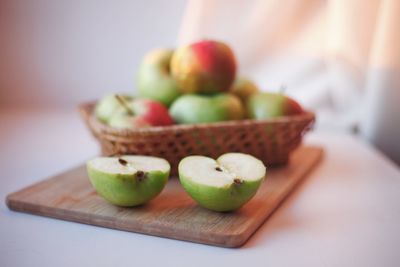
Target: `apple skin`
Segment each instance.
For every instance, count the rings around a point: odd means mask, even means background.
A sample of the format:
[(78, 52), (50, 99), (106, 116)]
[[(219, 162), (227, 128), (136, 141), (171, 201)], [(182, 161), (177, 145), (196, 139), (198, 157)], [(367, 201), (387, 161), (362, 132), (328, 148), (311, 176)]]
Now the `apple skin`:
[(299, 114), (303, 113), (303, 110), (299, 103), (291, 98), (280, 93), (258, 93), (250, 96), (246, 103), (247, 111), (249, 118), (256, 119), (266, 119), (273, 118), (281, 116), (287, 116)]
[(129, 114), (128, 110), (122, 106), (115, 112), (113, 117), (110, 120), (109, 125), (119, 128), (133, 128), (153, 126), (166, 126), (174, 124), (173, 120), (169, 113), (167, 108), (158, 101), (148, 99), (136, 98), (126, 103), (131, 110), (132, 110), (134, 114)]
[(132, 101), (133, 112), (139, 116), (140, 116), (146, 121), (153, 126), (166, 126), (174, 124), (173, 120), (169, 113), (168, 109), (160, 103), (156, 101), (148, 99), (136, 99)]
[(182, 124), (206, 123), (232, 120), (238, 120), (243, 118), (244, 114), (244, 108), (239, 98), (231, 94), (219, 94), (211, 96), (186, 94), (180, 97), (176, 100), (170, 108), (170, 114), (177, 123)]
[(174, 52), (170, 49), (157, 49), (148, 53), (144, 58), (139, 68), (139, 71), (137, 76), (138, 96), (141, 97), (156, 100), (162, 103), (166, 106), (169, 107), (174, 100), (181, 94), (177, 83), (170, 73), (170, 62)]
[(108, 125), (115, 128), (126, 129), (131, 129), (142, 128), (151, 127), (152, 125), (143, 118), (142, 117), (134, 116), (129, 116), (125, 114), (121, 114), (123, 115), (116, 115), (114, 116), (109, 120)]
[(215, 211), (223, 212), (235, 210), (239, 208), (249, 201), (256, 193), (261, 184), (263, 180), (255, 181), (244, 181), (240, 186), (233, 184), (223, 190), (215, 187), (204, 185), (199, 186), (199, 184), (192, 182), (189, 178), (184, 176), (185, 175), (180, 174), (180, 181), (186, 192), (191, 192), (190, 195), (199, 205), (205, 208)]
[(186, 192), (201, 206), (211, 210), (224, 212), (225, 211), (231, 211), (239, 208), (249, 201), (255, 195), (266, 176), (266, 168), (262, 161), (250, 155), (241, 153), (227, 153), (222, 155), (216, 160), (203, 156), (188, 156), (181, 160), (178, 166), (179, 179)]
[[(110, 119), (121, 106), (120, 102), (116, 99), (116, 95), (114, 94), (108, 94), (100, 99), (97, 103), (95, 109), (95, 114), (98, 119), (104, 123), (107, 123)], [(134, 97), (127, 95), (120, 95), (122, 99), (126, 101), (130, 101)]]
[(236, 60), (234, 54), (229, 46), (221, 42), (209, 40), (204, 40), (177, 49), (174, 54), (171, 61), (171, 71), (172, 75), (178, 83), (180, 90), (184, 93), (215, 93), (228, 91), (235, 78), (236, 70)]
[(88, 175), (92, 185), (101, 196), (113, 204), (119, 206), (127, 207), (140, 205), (145, 203), (156, 197), (164, 188), (168, 180), (169, 172), (153, 171), (146, 174), (147, 175), (145, 179), (140, 182), (136, 175), (128, 174), (106, 174), (91, 167), (88, 162), (87, 167)]
[(257, 93), (260, 91), (256, 84), (251, 81), (250, 79), (243, 77), (238, 77), (233, 84), (230, 89), (230, 93), (234, 94), (239, 97), (242, 101), (244, 103), (246, 103), (247, 99), (253, 94)]

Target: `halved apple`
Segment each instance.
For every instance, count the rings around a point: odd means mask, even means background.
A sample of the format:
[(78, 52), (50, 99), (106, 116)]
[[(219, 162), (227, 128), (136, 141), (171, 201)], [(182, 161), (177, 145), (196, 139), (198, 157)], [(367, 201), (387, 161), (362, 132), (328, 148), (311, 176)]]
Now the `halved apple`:
[(179, 164), (178, 168), (180, 181), (186, 192), (199, 204), (208, 209), (216, 211), (231, 211), (239, 208), (251, 199), (255, 195), (263, 180), (266, 174), (266, 168), (262, 161), (250, 155), (241, 153), (228, 153), (221, 156), (216, 160), (203, 156), (190, 156), (183, 159)]
[(95, 158), (87, 162), (87, 170), (91, 183), (99, 194), (114, 205), (123, 206), (136, 206), (147, 202), (157, 196), (163, 189), (168, 179), (170, 171), (170, 164), (165, 160), (161, 158), (146, 156), (126, 155), (119, 157), (101, 157)]

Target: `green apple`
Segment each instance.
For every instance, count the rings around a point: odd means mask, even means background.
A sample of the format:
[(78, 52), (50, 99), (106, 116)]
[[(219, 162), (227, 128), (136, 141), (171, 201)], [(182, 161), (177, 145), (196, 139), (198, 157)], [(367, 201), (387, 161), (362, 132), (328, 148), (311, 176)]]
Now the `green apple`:
[(276, 117), (281, 116), (286, 116), (300, 114), (304, 111), (303, 110), (299, 103), (287, 96), (281, 93), (257, 93), (250, 96), (246, 103), (247, 111), (249, 118), (258, 119), (267, 119)]
[[(116, 98), (116, 94), (108, 94), (100, 99), (97, 103), (95, 107), (95, 116), (101, 121), (105, 123), (107, 123), (114, 114), (121, 106), (121, 102)], [(132, 97), (127, 95), (120, 95), (121, 99), (128, 101), (132, 99)]]
[(128, 128), (133, 129), (141, 127), (158, 126), (165, 126), (172, 125), (174, 122), (169, 113), (167, 108), (159, 102), (149, 99), (136, 98), (129, 101), (120, 100), (122, 104), (114, 113), (114, 114), (109, 120), (108, 124), (113, 127), (118, 128)]
[(90, 181), (97, 193), (113, 204), (120, 206), (134, 206), (146, 203), (158, 195), (163, 189), (168, 179), (170, 171), (170, 164), (165, 160), (160, 158), (147, 156), (126, 156), (117, 157), (97, 157), (87, 162), (87, 170)]
[(184, 93), (215, 93), (228, 91), (235, 78), (236, 70), (236, 60), (233, 52), (229, 46), (221, 42), (210, 40), (204, 40), (192, 44), (180, 47), (175, 51), (171, 61), (171, 73), (178, 83), (180, 90)]
[(140, 66), (137, 78), (138, 96), (153, 99), (159, 101), (168, 107), (180, 94), (180, 91), (177, 83), (170, 73), (170, 62), (173, 54), (173, 50), (167, 49), (156, 49), (147, 54), (144, 58)]
[(244, 118), (244, 108), (239, 98), (231, 94), (219, 94), (210, 96), (206, 95), (198, 95), (189, 94), (179, 97), (170, 108), (170, 113), (175, 122), (182, 124), (201, 123), (205, 123), (232, 120), (238, 120)]
[(183, 159), (179, 164), (178, 168), (180, 181), (186, 192), (200, 205), (208, 209), (216, 211), (231, 211), (239, 208), (251, 199), (255, 195), (263, 180), (266, 174), (266, 168), (262, 161), (250, 155), (239, 153), (228, 153), (221, 156), (216, 160), (203, 156), (190, 156)]
[(254, 94), (258, 92), (259, 92), (259, 88), (249, 79), (244, 77), (238, 77), (237, 79), (236, 77), (234, 84), (231, 86), (230, 91), (231, 93), (236, 95), (237, 96), (241, 99), (243, 103), (247, 103), (246, 102), (250, 95)]

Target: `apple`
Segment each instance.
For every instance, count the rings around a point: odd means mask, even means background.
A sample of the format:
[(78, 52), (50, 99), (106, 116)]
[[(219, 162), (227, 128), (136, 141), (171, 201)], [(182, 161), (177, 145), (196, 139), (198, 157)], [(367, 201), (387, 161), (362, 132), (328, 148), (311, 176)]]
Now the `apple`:
[[(107, 123), (112, 116), (113, 116), (117, 109), (118, 109), (122, 106), (121, 105), (120, 101), (115, 97), (115, 94), (108, 94), (100, 99), (97, 103), (95, 107), (95, 115), (98, 119), (104, 123)], [(121, 99), (125, 101), (128, 101), (132, 99), (132, 97), (128, 95), (120, 95)]]
[(174, 122), (169, 113), (167, 108), (159, 102), (153, 100), (140, 98), (136, 98), (129, 101), (124, 101), (120, 99), (122, 104), (110, 119), (108, 124), (113, 127), (122, 128), (133, 128), (153, 126), (163, 126), (172, 125)]
[(220, 93), (222, 94), (211, 95), (213, 96), (188, 94), (180, 97), (174, 102), (170, 108), (170, 114), (176, 122), (181, 124), (200, 123), (205, 123), (232, 120), (238, 120), (243, 118), (244, 114), (244, 108), (239, 98), (231, 94)]
[(140, 66), (137, 78), (138, 94), (139, 97), (154, 99), (162, 103), (168, 107), (180, 94), (180, 91), (177, 83), (170, 73), (170, 62), (173, 54), (173, 50), (167, 49), (157, 49), (148, 53), (144, 58)]
[(243, 77), (239, 77), (237, 78), (236, 78), (234, 83), (231, 87), (230, 89), (230, 93), (234, 94), (239, 97), (242, 101), (245, 104), (249, 96), (255, 93), (259, 93), (259, 89), (250, 79)]
[(262, 161), (248, 154), (236, 153), (228, 153), (221, 156), (216, 160), (203, 156), (189, 156), (183, 159), (179, 164), (178, 169), (180, 182), (187, 193), (200, 205), (208, 209), (215, 211), (231, 211), (239, 208), (247, 202), (255, 195), (263, 180), (266, 174), (266, 168)]
[(168, 180), (170, 169), (170, 164), (165, 160), (161, 158), (146, 156), (122, 156), (120, 157), (97, 157), (87, 162), (87, 172), (91, 183), (96, 190), (98, 194), (113, 204), (120, 206), (134, 206), (146, 203), (158, 195), (162, 191)]
[(258, 119), (265, 119), (272, 118), (280, 116), (286, 116), (300, 114), (304, 111), (303, 110), (299, 103), (287, 96), (281, 93), (257, 93), (250, 96), (246, 103), (247, 111), (249, 118)]
[(150, 127), (153, 126), (142, 117), (126, 115), (120, 114), (121, 115), (116, 115), (111, 118), (108, 123), (108, 125), (114, 128), (127, 129), (133, 129)]
[(174, 53), (171, 62), (171, 71), (172, 75), (178, 83), (181, 91), (184, 93), (215, 93), (228, 91), (235, 78), (236, 70), (236, 61), (233, 53), (229, 46), (221, 42), (209, 40), (205, 40), (178, 48)]

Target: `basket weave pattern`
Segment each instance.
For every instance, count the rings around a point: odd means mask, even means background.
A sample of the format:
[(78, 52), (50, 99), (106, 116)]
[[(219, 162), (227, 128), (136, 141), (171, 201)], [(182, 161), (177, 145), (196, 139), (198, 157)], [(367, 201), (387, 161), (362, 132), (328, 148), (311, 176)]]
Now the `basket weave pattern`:
[(94, 115), (95, 102), (82, 104), (79, 108), (80, 112), (85, 122), (95, 137), (100, 143), (103, 155), (134, 154), (158, 156), (167, 159), (172, 166), (172, 173), (176, 173), (178, 163), (183, 158), (189, 155), (203, 155), (215, 158), (226, 152), (240, 152), (250, 154), (261, 159), (267, 166), (287, 163), (290, 152), (300, 144), (303, 134), (312, 127), (315, 120), (314, 113), (308, 112), (300, 115), (264, 120), (252, 120), (230, 121), (214, 123), (186, 125), (177, 125), (158, 127), (142, 128), (133, 130), (112, 128), (100, 122)]

